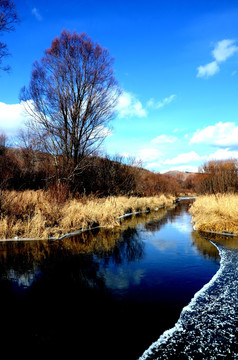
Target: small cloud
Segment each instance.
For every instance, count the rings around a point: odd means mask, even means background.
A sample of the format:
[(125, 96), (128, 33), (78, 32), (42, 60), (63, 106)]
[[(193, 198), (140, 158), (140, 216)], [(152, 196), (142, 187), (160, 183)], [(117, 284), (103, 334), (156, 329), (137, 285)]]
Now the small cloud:
[(175, 99), (176, 95), (174, 94), (173, 94), (168, 97), (167, 97), (162, 100), (157, 102), (152, 98), (147, 102), (147, 107), (157, 109), (161, 108), (170, 103)]
[(173, 133), (183, 132), (187, 130), (187, 128), (175, 128), (173, 131)]
[(143, 161), (152, 161), (156, 160), (162, 156), (161, 152), (154, 148), (146, 148), (141, 150), (140, 150), (138, 154), (138, 158), (142, 160)]
[(151, 140), (151, 143), (156, 144), (173, 143), (175, 143), (178, 139), (177, 137), (173, 136), (164, 135), (160, 135), (155, 138)]
[(219, 42), (217, 44), (215, 47), (215, 48), (212, 53), (214, 57), (217, 62), (222, 62), (226, 61), (229, 57), (233, 56), (237, 51), (238, 53), (238, 46), (234, 45), (235, 41), (236, 40), (231, 40), (227, 39)]
[(92, 132), (91, 134), (91, 138), (93, 139), (97, 138), (98, 139), (104, 139), (106, 137), (113, 135), (113, 131), (108, 128), (102, 125), (98, 125)]
[(202, 159), (196, 152), (192, 151), (188, 153), (183, 153), (171, 159), (166, 159), (168, 160), (163, 161), (163, 164), (173, 165), (178, 164), (186, 164), (190, 162), (196, 161), (200, 161)]
[(146, 106), (151, 108), (155, 106), (155, 102), (154, 98), (152, 98), (147, 102)]
[[(175, 240), (161, 239), (156, 238), (152, 237), (151, 239), (148, 235), (147, 241), (158, 250), (161, 252), (163, 252), (169, 249), (176, 249), (178, 245)], [(191, 232), (191, 229), (190, 230)]]
[(218, 67), (216, 60), (212, 62), (207, 64), (208, 65), (203, 66), (199, 66), (198, 69), (197, 77), (206, 77), (206, 78), (214, 75), (220, 71), (219, 65)]
[(139, 269), (134, 271), (133, 269), (131, 270), (124, 271), (123, 269), (119, 269), (116, 273), (114, 272), (108, 271), (105, 277), (105, 281), (106, 285), (108, 288), (124, 290), (124, 289), (128, 289), (131, 284), (134, 285), (138, 285), (140, 284), (142, 280), (144, 275), (144, 271), (143, 269)]
[(198, 70), (197, 77), (204, 77), (206, 78), (214, 75), (220, 71), (219, 65), (217, 64), (224, 62), (233, 55), (238, 52), (238, 46), (235, 45), (235, 40), (228, 39), (224, 39), (224, 40), (218, 42), (212, 52), (212, 56), (214, 57), (215, 61), (213, 61), (203, 66), (200, 66), (196, 69)]
[(128, 152), (124, 152), (120, 153), (121, 156), (125, 158), (130, 158), (131, 156), (132, 155)]
[(238, 73), (237, 72), (236, 70), (232, 72), (232, 76), (234, 76)]
[(161, 168), (161, 162), (149, 162), (148, 164), (144, 166), (146, 169), (153, 171), (159, 171)]
[(201, 130), (200, 129), (195, 132), (190, 141), (191, 144), (196, 144), (203, 143), (214, 146), (226, 147), (229, 146), (237, 147), (238, 145), (238, 127), (235, 123), (229, 122), (224, 123), (222, 122), (218, 122), (218, 123), (214, 125), (208, 126)]
[(132, 117), (144, 117), (148, 116), (146, 111), (143, 107), (141, 102), (132, 94), (124, 91), (119, 98), (117, 108), (119, 118)]
[(42, 21), (43, 19), (43, 18), (40, 13), (38, 9), (37, 8), (33, 8), (32, 11), (32, 13), (38, 21)]

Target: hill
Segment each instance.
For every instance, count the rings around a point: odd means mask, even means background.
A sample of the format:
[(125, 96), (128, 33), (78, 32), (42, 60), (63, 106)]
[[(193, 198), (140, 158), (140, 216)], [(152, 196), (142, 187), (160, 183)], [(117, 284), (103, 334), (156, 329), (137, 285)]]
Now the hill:
[(176, 170), (170, 170), (172, 171), (165, 172), (164, 175), (168, 175), (176, 178), (180, 180), (181, 181), (185, 181), (189, 178), (188, 177), (197, 175), (198, 174), (194, 172), (190, 172), (186, 171), (184, 172)]

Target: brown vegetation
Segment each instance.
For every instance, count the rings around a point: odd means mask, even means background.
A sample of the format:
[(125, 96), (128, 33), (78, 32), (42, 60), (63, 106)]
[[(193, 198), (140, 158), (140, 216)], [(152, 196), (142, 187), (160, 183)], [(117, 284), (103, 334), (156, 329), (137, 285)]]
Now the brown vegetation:
[(187, 179), (187, 181), (189, 186), (194, 189), (197, 194), (206, 194), (229, 193), (234, 193), (238, 191), (238, 164), (236, 159), (232, 159), (228, 160), (215, 160), (206, 162), (201, 168), (199, 173)]
[(70, 180), (64, 172), (65, 168), (61, 167), (61, 180), (57, 182), (55, 177), (54, 160), (51, 155), (25, 147), (19, 149), (7, 148), (3, 140), (0, 149), (0, 238), (22, 237), (39, 238), (58, 237), (68, 232), (80, 229), (87, 229), (97, 226), (112, 226), (117, 218), (125, 213), (155, 208), (168, 203), (171, 204), (178, 190), (176, 181), (172, 178), (147, 171), (131, 160), (124, 163), (125, 159), (118, 156), (113, 158), (93, 156), (85, 158), (83, 169)]
[(231, 233), (238, 234), (238, 195), (234, 194), (220, 194), (216, 195), (211, 195), (199, 196), (195, 201), (190, 209), (195, 226), (198, 231), (210, 231), (222, 233), (226, 232)]
[[(143, 211), (148, 208), (152, 209), (171, 202), (177, 196), (181, 194), (191, 194), (195, 192), (199, 194), (236, 193), (238, 188), (237, 160), (223, 161), (211, 161), (203, 165), (201, 172), (196, 174), (176, 172), (164, 174), (153, 173), (143, 168), (132, 159), (126, 159), (119, 156), (111, 157), (89, 156), (84, 158), (80, 166), (82, 170), (69, 177), (67, 172), (68, 168), (63, 166), (62, 157), (58, 157), (57, 163), (60, 176), (56, 176), (54, 156), (50, 154), (35, 149), (33, 141), (28, 142), (25, 136), (25, 145), (19, 148), (10, 148), (6, 146), (6, 138), (3, 134), (0, 138), (0, 238), (22, 237), (41, 238), (58, 237), (66, 233), (81, 229), (89, 229), (95, 226), (113, 226), (118, 217), (128, 212)], [(191, 210), (195, 224), (198, 230), (226, 231), (238, 233), (236, 208), (238, 204), (232, 202), (238, 198), (218, 195), (206, 198), (202, 197), (197, 200)]]
[(78, 200), (74, 198), (62, 201), (62, 199), (57, 200), (55, 196), (52, 199), (52, 192), (37, 191), (27, 190), (23, 192), (9, 191), (5, 190), (1, 194), (0, 238), (24, 237), (35, 238), (39, 238), (58, 237), (66, 233), (82, 229), (89, 229), (98, 226), (102, 226), (111, 227), (118, 224), (117, 219), (124, 214), (139, 211), (153, 210), (161, 206), (170, 205), (173, 203), (174, 197), (170, 196), (139, 197), (131, 197), (121, 196), (117, 197), (95, 198), (84, 197)]
[[(0, 140), (0, 189), (17, 190), (35, 190), (42, 189), (46, 191), (52, 190), (58, 197), (62, 186), (64, 189), (64, 195), (72, 194), (77, 197), (84, 195), (96, 195), (99, 197), (123, 195), (144, 196), (152, 196), (164, 193), (169, 193), (175, 195), (185, 190), (177, 178), (166, 174), (157, 174), (144, 169), (132, 159), (126, 159), (120, 156), (108, 157), (91, 156), (85, 158), (81, 165), (81, 171), (69, 177), (66, 169), (61, 163), (60, 170), (60, 177), (57, 179), (55, 175), (55, 166), (53, 156), (44, 152), (35, 150), (29, 146), (23, 146), (20, 148), (7, 148)], [(60, 164), (60, 156), (58, 160)]]

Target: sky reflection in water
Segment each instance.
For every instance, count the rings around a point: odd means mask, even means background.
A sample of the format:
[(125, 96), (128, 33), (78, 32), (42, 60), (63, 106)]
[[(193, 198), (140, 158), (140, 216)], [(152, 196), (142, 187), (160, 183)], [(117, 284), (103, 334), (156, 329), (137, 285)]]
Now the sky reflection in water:
[[(28, 351), (51, 352), (55, 355), (66, 352), (68, 356), (76, 350), (81, 360), (98, 358), (120, 360), (135, 360), (167, 329), (172, 327), (178, 319), (182, 308), (189, 303), (194, 294), (206, 284), (216, 272), (219, 267), (219, 256), (216, 248), (197, 234), (192, 232), (191, 219), (187, 211), (190, 202), (183, 202), (167, 212), (163, 210), (156, 213), (126, 219), (121, 228), (116, 228), (105, 231), (98, 231), (62, 241), (0, 243), (0, 275), (1, 305), (5, 310), (2, 320), (3, 344), (9, 347), (13, 340), (19, 353)], [(28, 341), (23, 351), (22, 343)]]

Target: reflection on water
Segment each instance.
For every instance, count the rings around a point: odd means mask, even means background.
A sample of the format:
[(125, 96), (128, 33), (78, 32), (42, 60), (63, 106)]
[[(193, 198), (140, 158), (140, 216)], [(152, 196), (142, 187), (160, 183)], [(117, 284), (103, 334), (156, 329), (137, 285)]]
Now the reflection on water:
[(168, 221), (163, 219), (167, 213), (167, 209), (162, 209), (157, 213), (136, 215), (126, 218), (121, 226), (110, 229), (96, 229), (92, 231), (88, 231), (84, 232), (79, 235), (66, 238), (62, 241), (43, 240), (39, 241), (30, 241), (0, 242), (0, 266), (1, 272), (7, 279), (9, 274), (9, 279), (21, 277), (28, 277), (32, 278), (32, 274), (37, 273), (40, 267), (50, 258), (51, 260), (70, 257), (80, 254), (86, 254), (93, 253), (107, 261), (110, 256), (116, 264), (125, 261), (132, 261), (142, 257), (144, 244), (140, 240), (138, 234), (140, 225), (146, 222), (145, 229), (150, 220), (156, 218), (155, 231), (158, 231), (162, 224)]
[(1, 319), (2, 329), (1, 339), (3, 348), (7, 347), (9, 351), (16, 349), (19, 354), (52, 353), (54, 357), (65, 352), (68, 358), (76, 352), (81, 360), (100, 358), (118, 360), (135, 360), (167, 329), (175, 324), (183, 307), (188, 304), (193, 295), (206, 284), (218, 269), (218, 252), (211, 243), (192, 231), (190, 216), (187, 211), (191, 201), (179, 202), (172, 210), (164, 209), (151, 213), (124, 219), (122, 225), (109, 230), (99, 229), (59, 241), (0, 242), (0, 303), (4, 312)]
[(194, 231), (193, 230), (192, 235), (193, 243), (197, 248), (200, 253), (205, 257), (216, 259), (219, 259), (219, 252), (217, 248), (210, 242), (205, 238), (201, 236), (198, 232)]
[[(194, 295), (190, 302), (182, 310), (179, 319), (172, 328), (165, 331), (143, 354), (139, 360), (177, 360), (196, 359), (196, 360), (238, 359), (238, 344), (237, 340), (238, 332), (238, 322), (237, 317), (238, 307), (237, 303), (238, 293), (238, 238), (236, 237), (205, 233), (192, 232), (192, 240), (197, 249), (205, 258), (214, 259), (220, 258), (220, 268), (210, 280), (197, 292)], [(181, 231), (186, 230), (186, 224), (175, 224)]]
[[(237, 245), (235, 250), (229, 246), (228, 248), (220, 244), (222, 239), (219, 239), (219, 245), (216, 245), (220, 255), (221, 259), (220, 269), (204, 287), (196, 293), (191, 301), (182, 311), (179, 319), (173, 328), (163, 333), (160, 337), (143, 355), (140, 360), (166, 360), (175, 359), (182, 360), (189, 359), (206, 360), (204, 359), (216, 360), (221, 358), (226, 359), (238, 359), (238, 344), (237, 340), (238, 332), (238, 323), (237, 316), (238, 308), (237, 304), (238, 288), (238, 270), (237, 266), (238, 258)], [(229, 239), (223, 239), (230, 244)]]
[(236, 236), (226, 236), (217, 234), (213, 234), (204, 232), (201, 232), (201, 237), (218, 245), (222, 245), (227, 248), (234, 249), (238, 249), (238, 237)]

